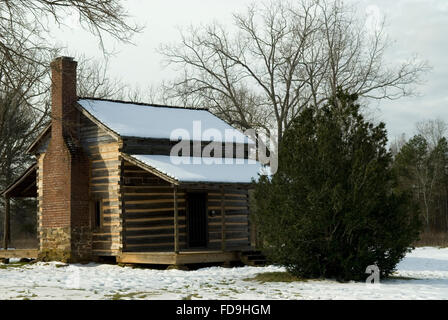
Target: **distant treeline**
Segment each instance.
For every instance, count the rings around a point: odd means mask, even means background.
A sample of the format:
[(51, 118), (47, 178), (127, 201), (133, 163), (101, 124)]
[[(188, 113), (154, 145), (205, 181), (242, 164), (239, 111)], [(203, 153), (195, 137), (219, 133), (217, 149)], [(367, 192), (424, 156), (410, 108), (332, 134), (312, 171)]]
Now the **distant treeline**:
[(394, 166), (399, 178), (398, 189), (411, 191), (415, 199), (419, 204), (422, 220), (424, 224), (424, 234), (430, 234), (439, 233), (448, 231), (448, 155), (447, 124), (441, 120), (431, 120), (417, 123), (417, 133), (409, 139), (406, 139), (404, 135), (395, 141), (392, 146), (392, 151), (395, 157)]

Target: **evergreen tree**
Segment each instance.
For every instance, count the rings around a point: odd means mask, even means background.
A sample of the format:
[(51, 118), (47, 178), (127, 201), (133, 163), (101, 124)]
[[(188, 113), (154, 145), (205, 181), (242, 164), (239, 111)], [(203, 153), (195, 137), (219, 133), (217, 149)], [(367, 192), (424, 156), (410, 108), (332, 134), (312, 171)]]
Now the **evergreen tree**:
[(308, 107), (296, 119), (285, 135), (279, 149), (279, 169), (273, 177), (261, 177), (255, 191), (257, 206), (255, 221), (263, 237), (266, 254), (274, 262), (285, 266), (293, 274), (305, 278), (328, 277), (344, 280), (361, 280), (367, 277), (365, 273), (367, 266), (377, 264), (383, 277), (389, 275), (404, 256), (418, 236), (420, 225), (415, 207), (408, 193), (397, 191), (391, 155), (386, 148), (387, 136), (384, 124), (374, 125), (365, 120), (360, 113), (356, 95), (351, 95), (340, 91), (326, 106), (320, 108)]

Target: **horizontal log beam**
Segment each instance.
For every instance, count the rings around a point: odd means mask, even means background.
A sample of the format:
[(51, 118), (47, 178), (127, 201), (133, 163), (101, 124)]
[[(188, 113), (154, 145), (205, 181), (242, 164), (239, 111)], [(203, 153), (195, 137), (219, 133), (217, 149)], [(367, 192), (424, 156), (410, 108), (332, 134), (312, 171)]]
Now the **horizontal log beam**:
[(177, 265), (199, 263), (209, 263), (226, 262), (239, 261), (238, 252), (234, 251), (230, 252), (206, 251), (200, 252), (184, 252), (180, 251), (178, 254), (171, 252), (122, 252), (117, 258), (117, 262), (122, 263), (154, 264)]
[(0, 258), (10, 259), (13, 258), (29, 258), (36, 259), (38, 256), (38, 250), (36, 249), (19, 249), (15, 250), (0, 250)]

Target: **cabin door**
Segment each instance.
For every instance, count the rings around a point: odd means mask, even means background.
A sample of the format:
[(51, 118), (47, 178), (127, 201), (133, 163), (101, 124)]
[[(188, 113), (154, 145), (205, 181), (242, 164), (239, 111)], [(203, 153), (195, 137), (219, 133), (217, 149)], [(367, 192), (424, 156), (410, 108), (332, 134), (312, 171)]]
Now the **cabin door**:
[(187, 193), (187, 218), (188, 246), (191, 248), (199, 248), (207, 246), (207, 212), (206, 208), (207, 204), (207, 193)]

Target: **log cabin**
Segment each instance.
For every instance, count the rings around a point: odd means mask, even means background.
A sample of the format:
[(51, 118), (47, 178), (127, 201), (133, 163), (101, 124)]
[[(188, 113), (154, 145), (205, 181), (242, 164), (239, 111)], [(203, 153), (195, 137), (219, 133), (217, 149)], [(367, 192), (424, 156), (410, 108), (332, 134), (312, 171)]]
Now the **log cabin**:
[[(5, 199), (5, 216), (4, 249), (0, 251), (0, 258), (24, 257), (71, 262), (86, 261), (97, 261), (101, 258), (111, 258), (120, 263), (164, 264), (177, 266), (186, 264), (231, 262), (241, 260), (244, 253), (253, 250), (254, 241), (250, 221), (249, 191), (253, 182), (263, 170), (262, 165), (249, 157), (255, 146), (252, 140), (205, 109), (176, 107), (78, 97), (76, 89), (76, 61), (67, 57), (59, 57), (52, 62), (51, 124), (37, 137), (28, 150), (37, 160), (23, 175), (2, 192)], [(38, 247), (25, 250), (8, 250), (10, 213), (9, 208), (10, 199), (16, 197), (37, 197), (37, 227)]]

